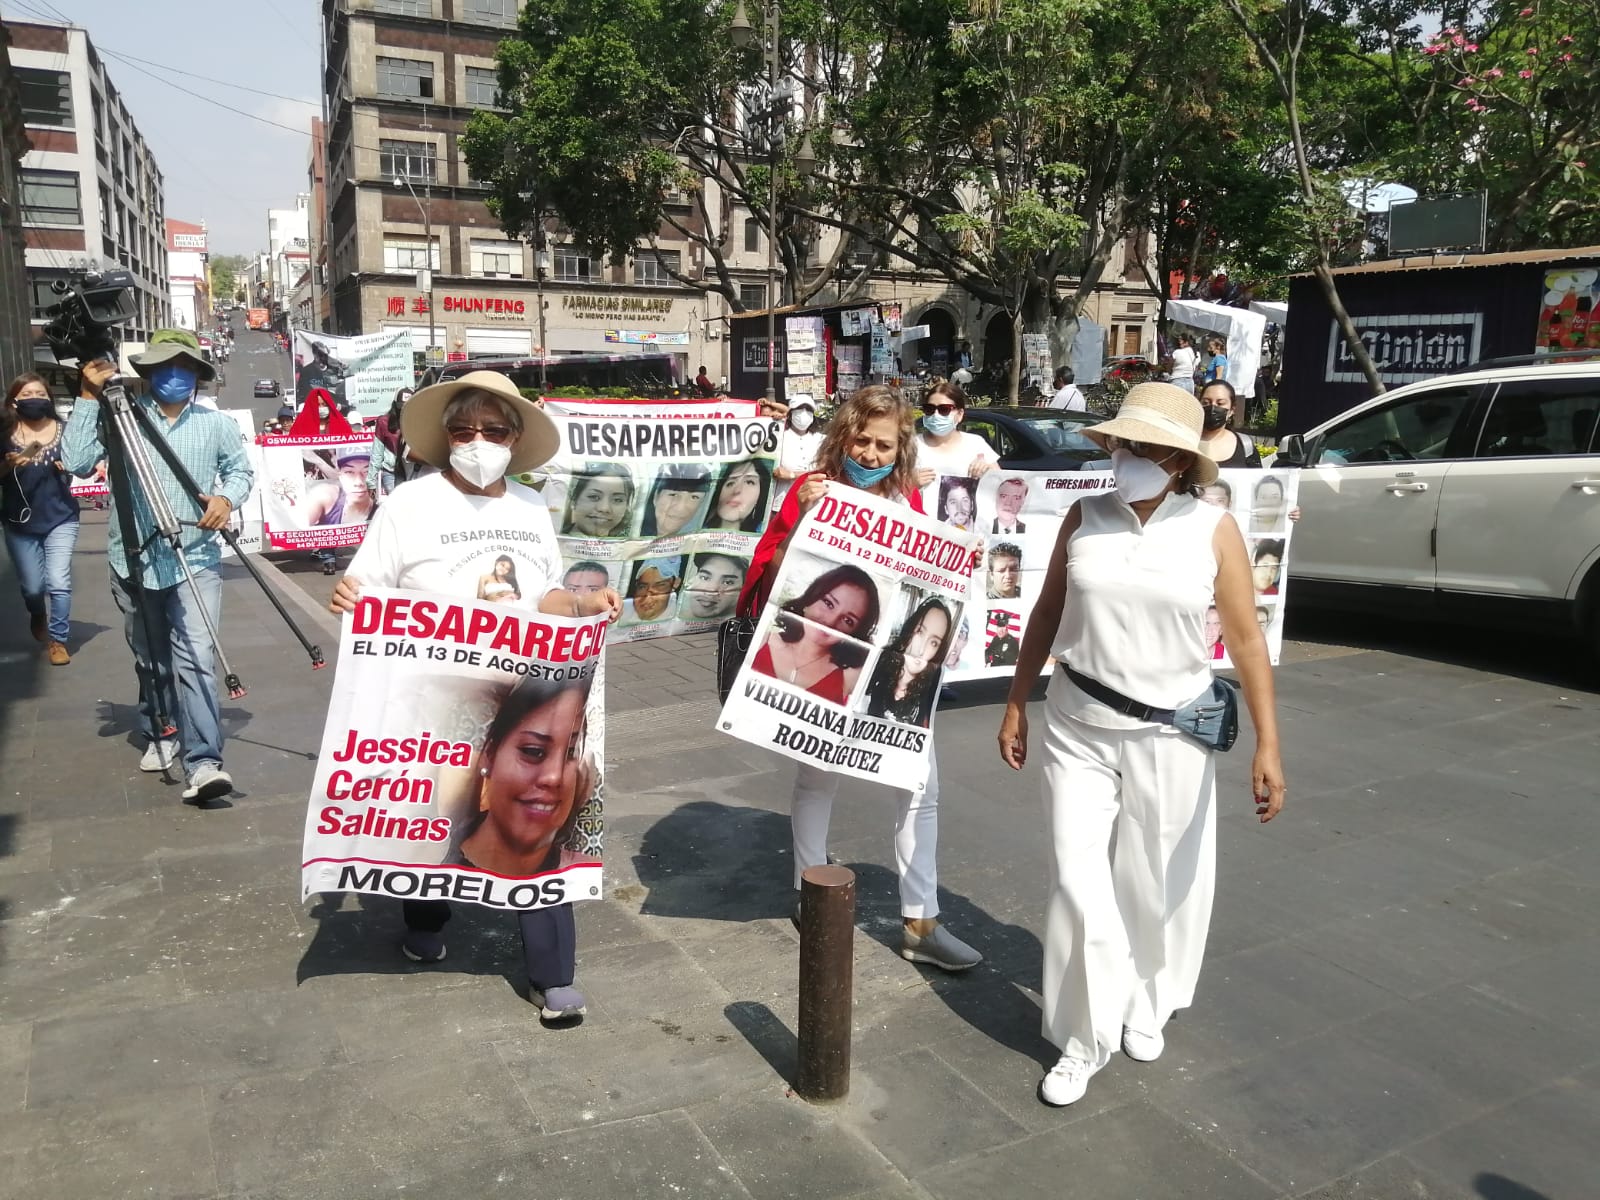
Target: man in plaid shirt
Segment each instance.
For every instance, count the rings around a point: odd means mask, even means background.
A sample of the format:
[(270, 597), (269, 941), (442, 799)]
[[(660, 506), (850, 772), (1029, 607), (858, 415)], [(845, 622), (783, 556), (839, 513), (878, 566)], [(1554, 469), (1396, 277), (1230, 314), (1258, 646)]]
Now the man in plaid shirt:
[[(153, 687), (161, 689), (164, 711), (178, 720), (175, 740), (162, 729), (139, 764), (146, 771), (164, 771), (180, 749), (188, 783), (182, 798), (199, 804), (231, 793), (234, 784), (223, 766), (223, 737), (216, 685), (214, 646), (193, 591), (184, 581), (176, 556), (166, 542), (148, 542), (155, 520), (144, 495), (135, 493), (132, 503), (143, 588), (134, 589), (115, 500), (110, 518), (108, 552), (113, 597), (124, 616), (125, 631), (140, 676), (140, 710), (148, 727), (155, 724)], [(162, 329), (153, 334), (145, 351), (128, 359), (149, 386), (134, 402), (143, 406), (196, 483), (209, 492), (197, 503), (154, 450), (150, 456), (162, 490), (184, 527), (183, 553), (213, 627), (220, 627), (221, 584), (219, 531), (250, 492), (254, 477), (238, 427), (230, 417), (192, 405), (199, 381), (216, 376), (190, 331)], [(100, 439), (97, 400), (117, 369), (98, 360), (82, 366), (81, 396), (63, 435), (62, 463), (74, 474), (87, 474), (107, 453)]]

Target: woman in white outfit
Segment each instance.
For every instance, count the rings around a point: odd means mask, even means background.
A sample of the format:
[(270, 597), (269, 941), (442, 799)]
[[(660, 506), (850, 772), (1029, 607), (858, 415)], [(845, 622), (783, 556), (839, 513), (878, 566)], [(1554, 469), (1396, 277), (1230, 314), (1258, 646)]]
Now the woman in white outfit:
[[(757, 547), (736, 611), (758, 615), (769, 597), (796, 527), (804, 514), (821, 499), (830, 484), (847, 484), (924, 512), (916, 482), (916, 445), (913, 433), (913, 413), (897, 391), (881, 385), (861, 389), (836, 411), (816, 455), (816, 470), (799, 475)], [(952, 971), (966, 970), (982, 961), (982, 955), (937, 922), (937, 809), (939, 792), (937, 762), (932, 760), (925, 790), (890, 789), (896, 799), (895, 852), (903, 922), (902, 958)], [(827, 864), (826, 843), (832, 807), (843, 776), (799, 763), (790, 807), (794, 845), (794, 886), (798, 890), (805, 868)], [(874, 631), (863, 622), (842, 631), (866, 641)]]
[(1026, 700), (1048, 656), (1057, 662), (1045, 699), (1044, 788), (1053, 859), (1042, 987), (1044, 1035), (1063, 1052), (1041, 1085), (1041, 1097), (1053, 1106), (1074, 1103), (1118, 1046), (1139, 1062), (1160, 1056), (1167, 1019), (1193, 1001), (1211, 915), (1215, 870), (1214, 752), (1145, 709), (1175, 710), (1204, 693), (1212, 681), (1205, 618), (1214, 604), (1257, 732), (1252, 791), (1261, 822), (1278, 814), (1285, 794), (1268, 649), (1254, 614), (1255, 600), (1245, 543), (1231, 515), (1195, 495), (1216, 477), (1217, 465), (1199, 449), (1203, 415), (1195, 398), (1166, 383), (1145, 383), (1130, 390), (1116, 417), (1085, 432), (1112, 452), (1116, 490), (1080, 500), (1064, 522), (1023, 643), (998, 741), (1002, 760), (1020, 770), (1027, 751)]

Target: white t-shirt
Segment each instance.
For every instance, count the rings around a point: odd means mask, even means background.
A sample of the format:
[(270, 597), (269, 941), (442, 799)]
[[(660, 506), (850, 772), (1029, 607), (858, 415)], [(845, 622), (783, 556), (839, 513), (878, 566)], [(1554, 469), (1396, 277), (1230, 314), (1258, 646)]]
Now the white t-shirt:
[[(815, 464), (815, 458), (824, 436), (823, 432), (812, 429), (802, 434), (785, 426), (779, 441), (776, 467), (794, 472), (796, 476), (812, 469)], [(774, 482), (771, 510), (775, 512), (781, 508), (785, 496), (794, 480), (786, 479)]]
[[(548, 592), (561, 586), (562, 566), (552, 522), (540, 494), (508, 480), (503, 497), (465, 495), (440, 472), (405, 482), (380, 504), (349, 567), (349, 574), (366, 586), (395, 587), (477, 598), (534, 609)], [(497, 573), (496, 560), (505, 557), (512, 560), (510, 574)]]
[[(930, 443), (924, 433), (917, 436), (916, 463), (918, 468), (931, 468), (939, 475), (969, 476), (972, 462), (980, 458), (998, 463), (998, 456), (982, 437), (958, 429), (946, 444), (937, 447)], [(928, 515), (936, 515), (940, 481), (936, 478), (921, 491), (924, 510)]]
[(1066, 384), (1054, 394), (1048, 406), (1049, 408), (1082, 411), (1088, 410), (1085, 395), (1073, 384)]
[(1192, 347), (1177, 347), (1172, 353), (1172, 368), (1171, 375), (1174, 380), (1193, 380), (1198, 360), (1198, 356)]

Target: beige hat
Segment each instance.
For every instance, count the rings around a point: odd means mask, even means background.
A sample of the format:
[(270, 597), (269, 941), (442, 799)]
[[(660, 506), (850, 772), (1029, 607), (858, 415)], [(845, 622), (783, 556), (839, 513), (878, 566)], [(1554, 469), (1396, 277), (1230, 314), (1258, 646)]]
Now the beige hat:
[(512, 447), (512, 458), (506, 469), (507, 476), (533, 471), (554, 456), (560, 445), (560, 435), (553, 421), (537, 406), (520, 394), (512, 380), (499, 372), (480, 370), (418, 390), (403, 404), (401, 412), (401, 433), (406, 443), (418, 458), (440, 469), (449, 465), (450, 442), (443, 426), (444, 411), (449, 401), (464, 390), (480, 390), (501, 398), (521, 416), (523, 431)]
[(1160, 445), (1194, 453), (1196, 460), (1187, 481), (1193, 486), (1205, 486), (1217, 479), (1218, 465), (1200, 446), (1203, 415), (1200, 403), (1189, 393), (1169, 383), (1146, 382), (1135, 385), (1127, 392), (1115, 417), (1082, 430), (1085, 435), (1104, 447), (1108, 438)]

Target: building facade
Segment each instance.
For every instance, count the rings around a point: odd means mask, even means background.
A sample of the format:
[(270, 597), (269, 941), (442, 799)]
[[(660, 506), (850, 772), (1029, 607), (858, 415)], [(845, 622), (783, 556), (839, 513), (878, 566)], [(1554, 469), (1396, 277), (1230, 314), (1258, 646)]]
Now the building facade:
[[(435, 358), (533, 355), (538, 349), (540, 269), (544, 267), (545, 343), (551, 356), (578, 353), (673, 354), (682, 378), (704, 361), (708, 301), (703, 293), (676, 283), (649, 249), (618, 262), (600, 258), (565, 240), (553, 226), (544, 265), (527, 243), (507, 238), (486, 206), (487, 189), (469, 176), (459, 141), (472, 112), (495, 106), (497, 43), (515, 27), (518, 0), (323, 0), (326, 60), (328, 228), (332, 332), (343, 334), (405, 328), (419, 353), (433, 346)], [(663, 253), (687, 275), (699, 270), (689, 246), (662, 233)], [(686, 196), (681, 218), (696, 219)]]
[(0, 374), (6, 381), (31, 368), (34, 351), (25, 256), (25, 240), (20, 207), (16, 202), (20, 189), (20, 166), (31, 145), (24, 124), (19, 84), (11, 66), (9, 51), (10, 35), (4, 24), (0, 24)]
[(210, 327), (213, 308), (209, 280), (208, 230), (203, 222), (198, 224), (168, 218), (166, 225), (170, 298), (173, 324), (178, 327), (198, 331)]
[(126, 108), (86, 30), (75, 26), (8, 21), (12, 41), (11, 60), (20, 88), (24, 122), (32, 147), (20, 167), (21, 223), (24, 235), (32, 321), (42, 325), (45, 310), (60, 298), (51, 288), (84, 268), (124, 268), (133, 274), (137, 315), (120, 333), (124, 341), (144, 342), (153, 330), (172, 324), (163, 178), (154, 156)]

